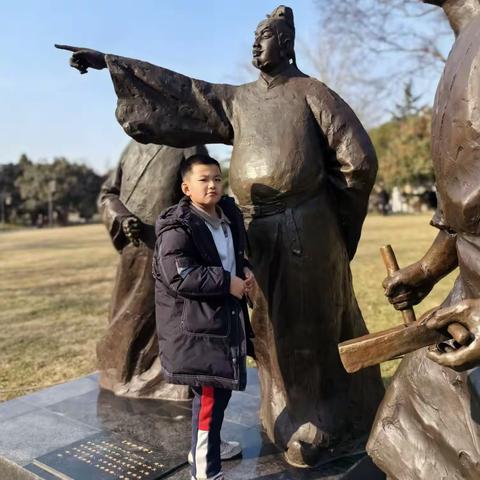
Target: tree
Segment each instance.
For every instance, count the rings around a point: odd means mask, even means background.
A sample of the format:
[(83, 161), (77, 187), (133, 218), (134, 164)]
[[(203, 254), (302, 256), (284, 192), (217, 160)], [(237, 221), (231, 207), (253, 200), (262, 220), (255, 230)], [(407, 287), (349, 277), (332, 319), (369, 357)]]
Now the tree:
[(378, 127), (370, 130), (370, 135), (376, 149), (379, 160), (379, 168), (378, 179), (386, 188), (390, 189), (394, 186), (402, 186), (408, 184), (415, 186), (431, 186), (434, 182), (433, 165), (431, 161), (431, 109), (424, 106), (419, 106), (420, 97), (414, 94), (411, 82), (407, 82), (404, 88), (403, 102), (396, 106), (396, 110), (393, 114), (392, 119)]
[(30, 217), (31, 224), (35, 224), (39, 215), (48, 216), (48, 194), (47, 187), (49, 178), (46, 164), (36, 164), (32, 162), (23, 154), (19, 162), (21, 166), (21, 171), (15, 182), (15, 184), (19, 191), (22, 201), (21, 207), (23, 212)]
[(390, 109), (388, 103), (398, 95), (398, 85), (413, 80), (417, 83), (424, 80), (426, 88), (438, 77), (446, 59), (446, 51), (454, 38), (445, 16), (439, 8), (424, 4), (417, 0), (315, 0), (320, 14), (321, 41), (314, 45), (308, 44), (309, 57), (317, 60), (316, 64), (321, 66), (319, 72), (321, 77), (327, 63), (327, 73), (339, 69), (343, 72), (339, 81), (330, 83), (354, 108), (365, 123), (370, 126), (386, 115)]
[(369, 133), (376, 149), (379, 161), (379, 172), (377, 181), (382, 182), (388, 190), (395, 186), (402, 186), (406, 184), (431, 186), (434, 182), (434, 175), (431, 157), (431, 109), (425, 109), (419, 113), (400, 119), (393, 119), (376, 128), (372, 129)]
[(72, 187), (71, 194), (71, 203), (73, 207), (78, 213), (80, 217), (88, 221), (92, 218), (97, 211), (97, 198), (99, 194), (101, 186), (103, 182), (103, 177), (99, 176), (91, 169), (84, 165), (75, 165), (77, 181)]
[(377, 124), (385, 113), (385, 109), (381, 106), (388, 103), (389, 93), (384, 87), (384, 80), (371, 76), (371, 66), (359, 60), (362, 54), (358, 47), (347, 42), (341, 42), (334, 36), (329, 36), (328, 32), (322, 30), (320, 38), (316, 44), (307, 43), (299, 39), (297, 43), (300, 52), (314, 70), (313, 75), (318, 78), (339, 94), (350, 105), (362, 122), (367, 128)]
[(402, 103), (396, 104), (396, 109), (393, 113), (394, 120), (404, 120), (409, 117), (417, 115), (424, 110), (425, 110), (426, 106), (419, 107), (418, 104), (421, 98), (421, 95), (414, 95), (413, 90), (413, 81), (410, 79), (406, 84), (404, 88), (404, 94)]
[(0, 165), (0, 222), (11, 222), (16, 217), (21, 205), (21, 200), (20, 193), (15, 184), (16, 179), (21, 173), (23, 162), (29, 161), (26, 156), (22, 156), (23, 160), (24, 161), (17, 164), (12, 164), (12, 163)]
[[(87, 166), (69, 163), (64, 157), (55, 158), (52, 163), (40, 163), (24, 162), (21, 175), (16, 179), (16, 184), (19, 189), (25, 210), (30, 215), (32, 223), (35, 223), (39, 215), (48, 216), (50, 194), (52, 197), (52, 203), (59, 225), (67, 225), (69, 213), (76, 210), (82, 218), (89, 220), (96, 211), (96, 201), (103, 179)], [(54, 192), (50, 190), (54, 184)]]

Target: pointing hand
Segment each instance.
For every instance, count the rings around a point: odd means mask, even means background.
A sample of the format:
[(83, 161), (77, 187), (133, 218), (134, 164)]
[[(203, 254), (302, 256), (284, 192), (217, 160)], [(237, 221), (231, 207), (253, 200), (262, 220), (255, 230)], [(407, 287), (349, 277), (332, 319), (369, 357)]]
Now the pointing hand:
[(107, 67), (104, 53), (91, 49), (66, 45), (55, 44), (56, 48), (73, 52), (70, 61), (70, 65), (80, 71), (81, 75), (87, 73), (89, 68), (100, 70)]

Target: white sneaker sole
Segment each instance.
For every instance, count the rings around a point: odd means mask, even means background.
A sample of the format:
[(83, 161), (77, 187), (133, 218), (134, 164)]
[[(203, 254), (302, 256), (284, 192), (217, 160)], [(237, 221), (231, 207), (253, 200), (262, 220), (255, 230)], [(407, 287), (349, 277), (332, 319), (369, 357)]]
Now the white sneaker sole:
[[(225, 455), (221, 456), (221, 460), (224, 461), (232, 460), (240, 456), (242, 452), (242, 448), (239, 445), (238, 449), (234, 449), (227, 455)], [(192, 465), (193, 463), (193, 456), (191, 451), (189, 451), (187, 459), (189, 464)]]

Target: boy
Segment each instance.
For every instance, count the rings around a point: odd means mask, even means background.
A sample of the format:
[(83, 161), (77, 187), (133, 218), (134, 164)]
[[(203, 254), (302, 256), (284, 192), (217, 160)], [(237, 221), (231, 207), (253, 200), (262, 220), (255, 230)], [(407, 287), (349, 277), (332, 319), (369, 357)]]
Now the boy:
[[(180, 202), (161, 213), (156, 222), (157, 239), (153, 263), (153, 269), (156, 282), (155, 293), (157, 326), (162, 363), (167, 380), (172, 383), (190, 385), (195, 393), (192, 408), (192, 445), (190, 455), (193, 480), (219, 480), (224, 478), (221, 468), (221, 445), (220, 432), (224, 415), (232, 390), (244, 390), (246, 386), (246, 355), (253, 353), (251, 342), (252, 333), (244, 296), (255, 287), (255, 280), (244, 257), (246, 236), (242, 216), (231, 197), (222, 196), (222, 177), (219, 163), (208, 155), (195, 154), (181, 164), (182, 190), (185, 196)], [(223, 442), (229, 452), (225, 452), (223, 458), (242, 451), (237, 442)]]

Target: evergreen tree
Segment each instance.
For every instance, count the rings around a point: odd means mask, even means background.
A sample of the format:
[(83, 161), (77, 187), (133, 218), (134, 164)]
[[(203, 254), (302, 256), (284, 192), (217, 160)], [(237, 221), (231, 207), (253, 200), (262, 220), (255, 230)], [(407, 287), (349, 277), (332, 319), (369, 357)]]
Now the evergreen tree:
[(418, 103), (422, 95), (415, 96), (413, 92), (413, 81), (409, 80), (405, 85), (404, 90), (403, 102), (399, 104), (396, 104), (396, 109), (393, 115), (393, 119), (401, 121), (406, 119), (409, 117), (419, 115), (420, 112), (426, 108), (424, 106), (419, 108)]
[(420, 97), (413, 94), (413, 84), (410, 80), (404, 87), (403, 103), (397, 105), (391, 120), (371, 130), (370, 135), (375, 147), (379, 161), (378, 181), (383, 183), (387, 189), (408, 184), (415, 186), (423, 185), (429, 187), (434, 183), (434, 175), (431, 157), (431, 109), (418, 105)]
[(415, 115), (410, 115), (403, 119), (394, 119), (370, 131), (370, 135), (376, 149), (379, 163), (378, 181), (382, 181), (388, 190), (395, 186), (402, 186), (406, 184), (431, 186), (434, 182), (434, 175), (431, 157), (431, 110), (426, 109)]
[(57, 220), (60, 225), (68, 224), (69, 213), (76, 211), (83, 218), (89, 221), (96, 211), (96, 201), (103, 179), (87, 166), (68, 162), (64, 157), (56, 158), (52, 163), (33, 163), (23, 157), (19, 163), (22, 167), (21, 172), (15, 183), (19, 190), (22, 200), (22, 207), (30, 216), (33, 225), (40, 214), (48, 218), (49, 208), (49, 201), (51, 196), (53, 209), (56, 214)]

